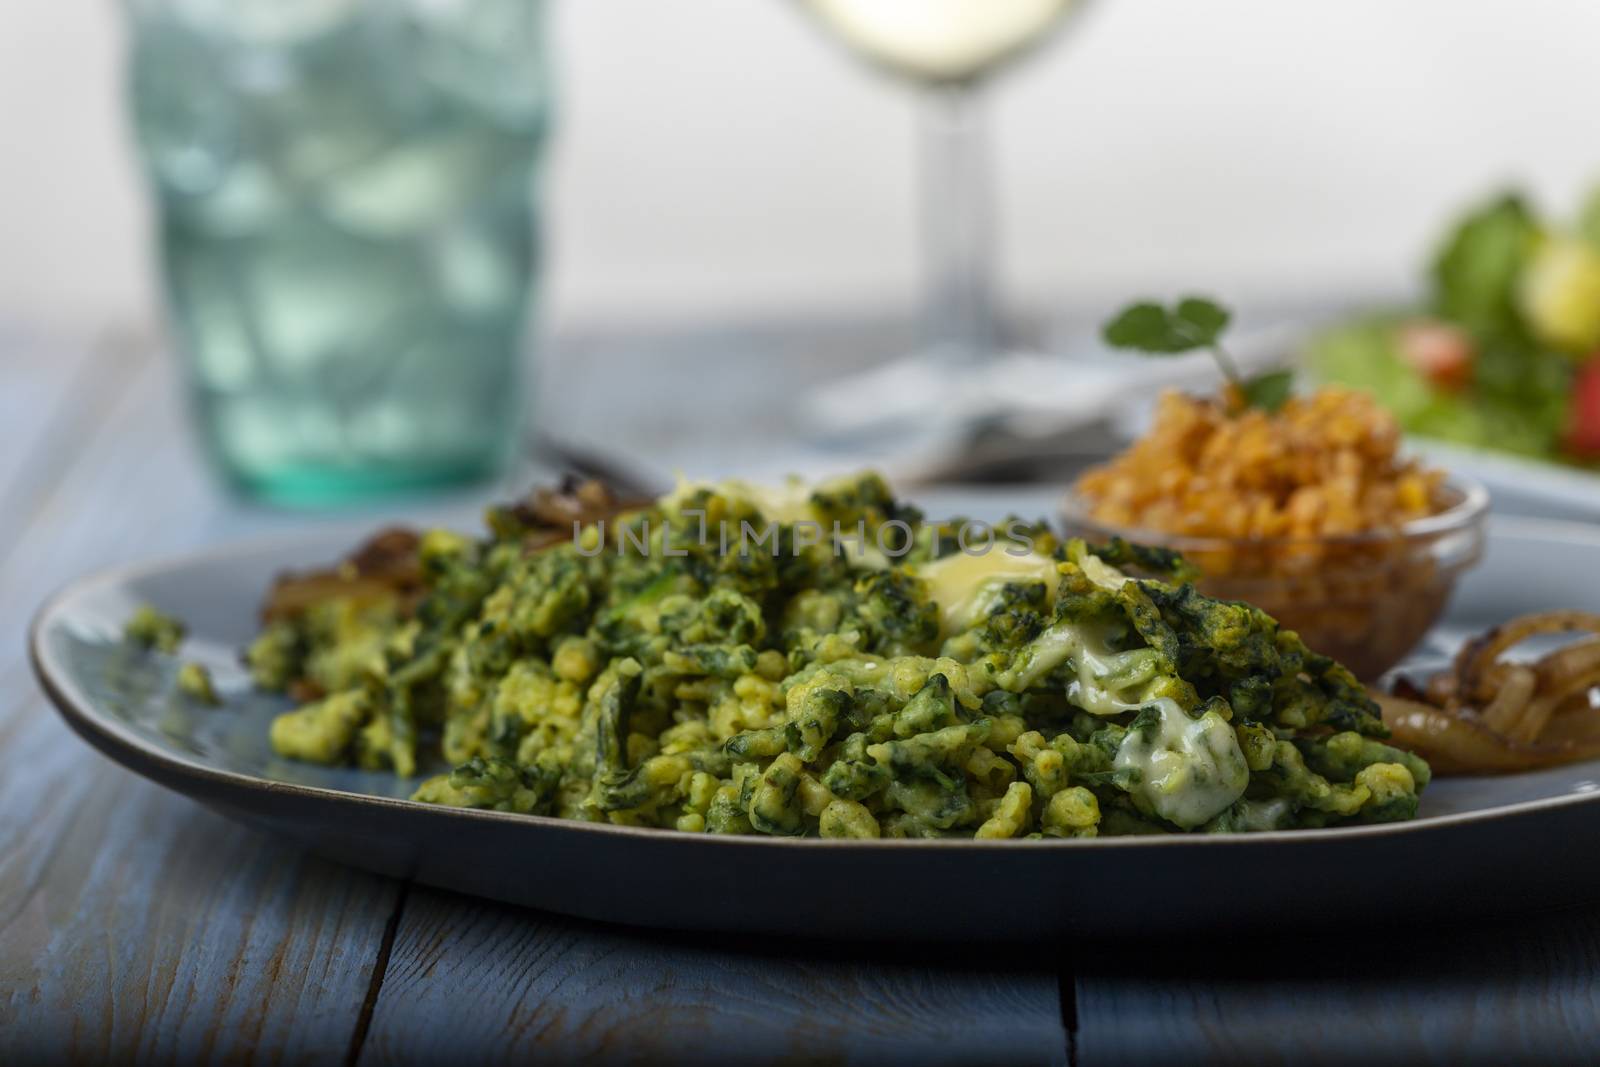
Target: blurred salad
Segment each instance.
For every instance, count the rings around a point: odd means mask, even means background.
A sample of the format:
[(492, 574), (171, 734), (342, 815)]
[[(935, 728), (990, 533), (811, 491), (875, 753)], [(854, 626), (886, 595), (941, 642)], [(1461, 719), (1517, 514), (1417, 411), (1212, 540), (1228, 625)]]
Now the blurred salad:
[(1596, 191), (1575, 223), (1567, 225), (1538, 217), (1523, 197), (1507, 194), (1472, 211), (1455, 226), (1432, 264), (1430, 301), (1424, 310), (1376, 315), (1332, 329), (1313, 340), (1308, 359), (1314, 372), (1325, 379), (1371, 389), (1411, 433), (1569, 463), (1600, 467), (1600, 190)]

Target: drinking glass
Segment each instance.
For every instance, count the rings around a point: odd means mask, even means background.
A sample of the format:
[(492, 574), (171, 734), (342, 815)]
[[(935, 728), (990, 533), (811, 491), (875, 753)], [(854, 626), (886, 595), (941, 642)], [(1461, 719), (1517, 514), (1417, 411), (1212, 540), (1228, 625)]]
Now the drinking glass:
[(536, 264), (533, 179), (550, 112), (542, 0), (124, 0), (130, 28), (129, 96), (136, 138), (153, 193), (165, 296), (202, 436), (227, 479), (248, 491), (280, 501), (316, 504), (379, 490), (452, 482), (486, 475), (510, 454), (524, 400), (521, 381), (523, 343)]
[(1083, 0), (801, 0), (802, 4), (849, 47), (869, 61), (917, 84), (920, 96), (920, 117), (924, 283), (922, 327), (926, 358), (945, 365), (973, 365), (994, 354), (1002, 343), (996, 323), (993, 272), (993, 225), (984, 150), (982, 85), (995, 71), (1040, 45)]

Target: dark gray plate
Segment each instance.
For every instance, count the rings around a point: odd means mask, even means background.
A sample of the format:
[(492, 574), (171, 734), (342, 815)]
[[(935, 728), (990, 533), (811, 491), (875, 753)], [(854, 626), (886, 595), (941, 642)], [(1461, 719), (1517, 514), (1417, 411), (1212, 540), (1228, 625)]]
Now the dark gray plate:
[[(424, 883), (590, 918), (652, 926), (838, 937), (995, 938), (1067, 933), (1107, 935), (1456, 915), (1600, 898), (1600, 761), (1516, 776), (1440, 780), (1427, 791), (1418, 820), (1385, 826), (1258, 834), (1000, 842), (783, 839), (682, 834), (423, 805), (404, 799), (414, 784), (382, 774), (278, 760), (266, 745), (267, 723), (286, 703), (251, 691), (236, 654), (251, 635), (259, 595), (277, 571), (336, 558), (350, 541), (323, 535), (311, 540), (238, 547), (100, 574), (76, 582), (40, 609), (31, 633), (31, 655), (39, 679), (69, 725), (102, 752), (136, 772), (242, 821), (286, 834), (337, 860)], [(1501, 519), (1492, 523), (1486, 560), (1466, 578), (1446, 618), (1413, 662), (1437, 661), (1463, 636), (1519, 613), (1559, 606), (1600, 610), (1600, 534), (1577, 525)], [(143, 601), (184, 618), (192, 631), (183, 655), (210, 665), (227, 705), (198, 707), (173, 694), (174, 658), (130, 656), (117, 639), (123, 621)]]

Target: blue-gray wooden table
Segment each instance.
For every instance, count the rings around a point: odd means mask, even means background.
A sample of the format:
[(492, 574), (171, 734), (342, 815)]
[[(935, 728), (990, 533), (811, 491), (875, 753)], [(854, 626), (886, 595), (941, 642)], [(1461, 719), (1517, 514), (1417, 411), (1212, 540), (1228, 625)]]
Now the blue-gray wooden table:
[[(1600, 1062), (1600, 906), (1451, 928), (1296, 931), (1153, 944), (1135, 939), (1139, 916), (1128, 915), (1129, 939), (1099, 944), (1014, 943), (965, 947), (779, 942), (610, 927), (476, 900), (349, 869), (228, 821), (113, 765), (75, 738), (46, 705), (23, 661), (23, 629), (32, 610), (53, 588), (86, 570), (206, 543), (353, 517), (282, 514), (230, 500), (210, 481), (187, 435), (170, 365), (146, 338), (113, 336), (67, 345), (0, 328), (0, 1065), (40, 1062), (483, 1063), (514, 1062), (988, 1064)], [(695, 432), (783, 432), (784, 376), (814, 377), (853, 352), (839, 337), (728, 331), (707, 338), (593, 337), (562, 342), (547, 381), (546, 418), (576, 436), (600, 419), (612, 441), (658, 451)], [(685, 402), (711, 380), (777, 399), (712, 414)], [(1003, 916), (1025, 931), (1026, 915), (1006, 916), (1003, 901), (952, 902)], [(395, 502), (354, 517), (465, 504)], [(1119, 908), (1084, 885), (1084, 909)]]

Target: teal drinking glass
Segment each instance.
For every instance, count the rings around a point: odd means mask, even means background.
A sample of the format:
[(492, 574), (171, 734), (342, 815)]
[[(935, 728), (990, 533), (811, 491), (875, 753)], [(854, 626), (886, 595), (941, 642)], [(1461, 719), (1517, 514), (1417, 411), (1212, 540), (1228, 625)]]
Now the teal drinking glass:
[(284, 502), (316, 505), (380, 491), (462, 481), (490, 474), (510, 453), (526, 401), (523, 356), (537, 265), (535, 175), (551, 112), (542, 0), (125, 0), (130, 27), (129, 95), (138, 145), (152, 187), (165, 296), (202, 436), (225, 477), (249, 493)]

